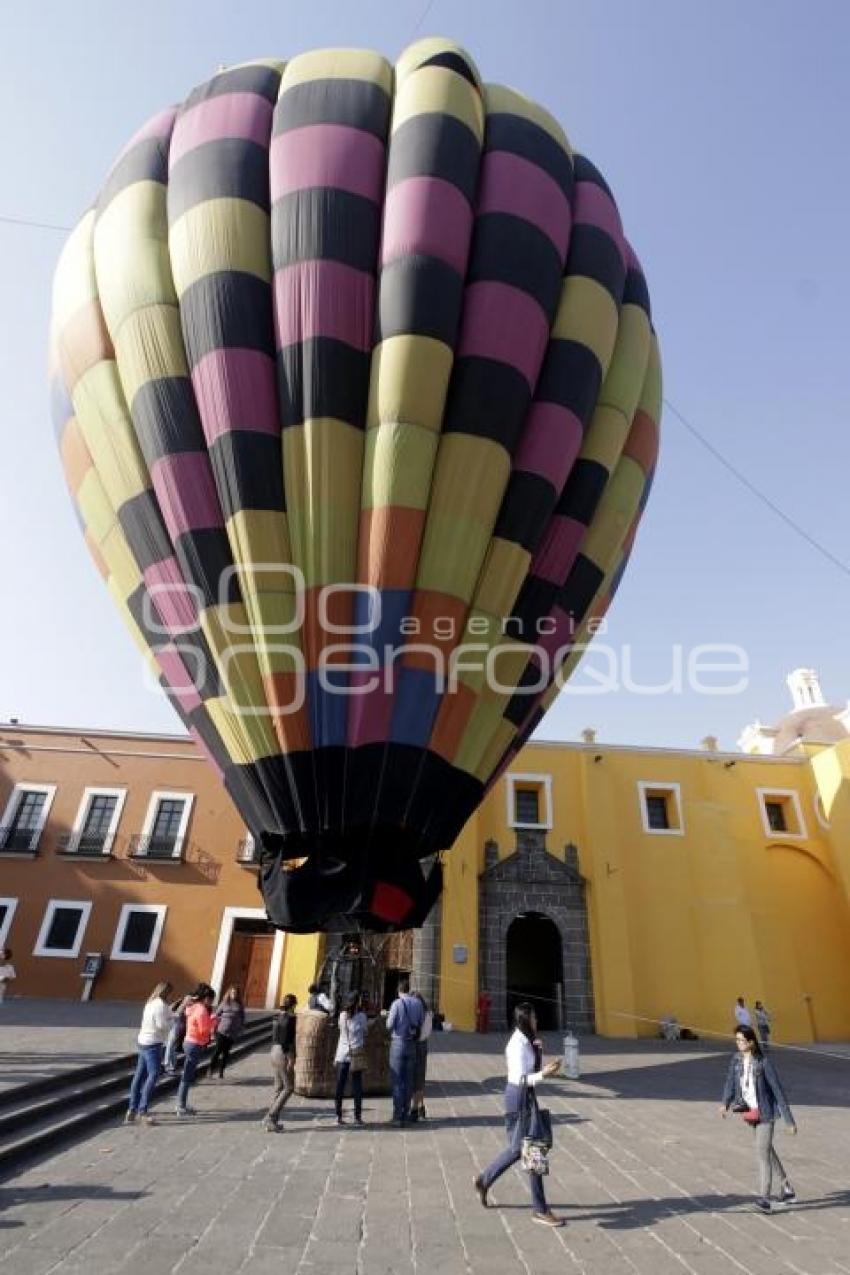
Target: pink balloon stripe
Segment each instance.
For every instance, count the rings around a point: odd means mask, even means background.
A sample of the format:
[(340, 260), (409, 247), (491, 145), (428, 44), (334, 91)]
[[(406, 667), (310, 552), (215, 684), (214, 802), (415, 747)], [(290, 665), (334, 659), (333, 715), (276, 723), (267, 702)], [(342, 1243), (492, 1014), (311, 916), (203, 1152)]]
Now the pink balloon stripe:
[(113, 167), (137, 145), (142, 142), (154, 138), (167, 140), (172, 131), (177, 113), (177, 107), (169, 107), (159, 112), (149, 120), (138, 130), (120, 152)]
[(526, 293), (510, 285), (494, 281), (485, 281), (469, 285), (465, 291), (463, 328), (458, 348), (458, 357), (477, 356), (500, 361), (518, 370), (526, 379), (531, 389), (535, 386), (549, 338), (549, 327), (546, 316), (538, 303)]
[(189, 151), (208, 142), (228, 138), (242, 138), (268, 147), (272, 125), (272, 104), (259, 94), (247, 92), (234, 92), (219, 95), (203, 101), (192, 107), (178, 118), (174, 128), (169, 157), (169, 164), (171, 168)]
[(320, 124), (310, 125), (280, 134), (272, 139), (270, 150), (270, 178), (272, 203), (295, 190), (313, 187), (328, 187), (342, 189), (379, 202), (383, 195), (385, 160), (385, 146), (383, 141), (362, 130), (343, 125)]
[(561, 491), (580, 449), (583, 434), (581, 421), (572, 411), (558, 404), (547, 402), (535, 402), (530, 410), (525, 428), (513, 462), (513, 469), (537, 474), (551, 483), (557, 492)]
[(368, 351), (372, 344), (375, 282), (371, 275), (340, 262), (316, 259), (293, 264), (277, 271), (274, 281), (275, 320), (278, 349), (315, 337), (335, 338), (363, 351)]
[(165, 632), (161, 635), (164, 641), (167, 636), (177, 637), (197, 627), (197, 612), (192, 593), (187, 587), (178, 563), (173, 556), (147, 566), (142, 574), (150, 601), (150, 622), (155, 625), (159, 619)]
[(592, 182), (580, 181), (576, 183), (574, 206), (574, 225), (585, 224), (597, 227), (605, 231), (614, 240), (625, 262), (626, 258), (626, 244), (619, 212), (611, 197), (599, 186)]
[(171, 454), (156, 461), (151, 469), (152, 481), (166, 526), (172, 539), (188, 531), (223, 527), (223, 520), (207, 452)]
[(197, 363), (192, 372), (192, 382), (208, 446), (225, 432), (237, 430), (276, 435), (280, 430), (276, 383), (275, 361), (263, 352), (239, 348), (222, 348), (210, 352)]
[(536, 164), (510, 152), (490, 151), (483, 156), (476, 213), (508, 213), (524, 219), (537, 227), (553, 242), (563, 263), (566, 255), (571, 225), (571, 210), (567, 199), (557, 182)]
[(191, 671), (185, 666), (181, 657), (175, 647), (161, 647), (156, 652), (157, 661), (161, 668), (169, 687), (181, 709), (187, 714), (200, 707), (202, 700), (194, 685)]
[(388, 190), (385, 205), (381, 263), (385, 266), (397, 258), (421, 253), (442, 260), (464, 277), (467, 268), (473, 220), (472, 208), (463, 194), (451, 183), (439, 178), (417, 176), (401, 181)]

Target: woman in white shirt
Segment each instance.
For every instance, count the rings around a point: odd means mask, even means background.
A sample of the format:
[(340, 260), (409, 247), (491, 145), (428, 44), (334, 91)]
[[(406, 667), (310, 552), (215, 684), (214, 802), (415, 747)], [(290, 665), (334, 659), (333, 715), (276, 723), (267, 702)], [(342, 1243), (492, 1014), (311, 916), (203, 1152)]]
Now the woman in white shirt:
[(130, 1124), (138, 1120), (149, 1125), (156, 1124), (155, 1119), (147, 1112), (161, 1068), (165, 1044), (175, 1017), (168, 1003), (173, 987), (169, 982), (160, 982), (154, 988), (145, 1005), (137, 1039), (138, 1047), (138, 1060), (130, 1091), (125, 1123)]
[[(537, 1024), (534, 1008), (529, 1003), (519, 1003), (514, 1010), (515, 1029), (509, 1040), (505, 1051), (507, 1071), (507, 1083), (505, 1093), (505, 1125), (509, 1144), (473, 1182), (483, 1206), (487, 1207), (487, 1193), (495, 1181), (521, 1157), (524, 1121), (524, 1113), (520, 1111), (521, 1093), (521, 1082), (524, 1078), (528, 1089), (533, 1088), (543, 1079), (556, 1075), (561, 1064), (556, 1059), (542, 1066), (542, 1046), (536, 1038)], [(552, 1213), (547, 1204), (541, 1175), (528, 1173), (533, 1205), (533, 1221), (555, 1228), (563, 1225), (563, 1221)]]
[(351, 1075), (351, 1087), (354, 1106), (354, 1116), (356, 1125), (362, 1125), (362, 1103), (363, 1073), (365, 1069), (365, 1041), (368, 1024), (367, 1017), (362, 1008), (362, 997), (360, 992), (352, 992), (346, 997), (345, 1007), (339, 1017), (339, 1036), (334, 1061), (337, 1072), (335, 1099), (337, 1123), (343, 1125), (343, 1102), (347, 1080)]

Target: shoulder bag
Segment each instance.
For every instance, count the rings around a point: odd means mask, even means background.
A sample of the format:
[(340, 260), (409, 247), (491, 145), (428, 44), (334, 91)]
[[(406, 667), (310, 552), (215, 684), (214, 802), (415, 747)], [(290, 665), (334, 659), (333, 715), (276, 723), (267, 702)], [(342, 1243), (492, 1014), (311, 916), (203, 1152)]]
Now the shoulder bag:
[(520, 1086), (520, 1116), (523, 1132), (521, 1148), (521, 1164), (524, 1169), (539, 1176), (546, 1176), (549, 1172), (548, 1154), (553, 1144), (552, 1122), (549, 1110), (539, 1106), (534, 1089), (528, 1085), (524, 1076)]
[(353, 1073), (358, 1073), (366, 1070), (367, 1063), (365, 1046), (357, 1047), (352, 1047), (349, 1026), (349, 1018), (346, 1013), (345, 1027), (346, 1037), (348, 1044), (350, 1071)]

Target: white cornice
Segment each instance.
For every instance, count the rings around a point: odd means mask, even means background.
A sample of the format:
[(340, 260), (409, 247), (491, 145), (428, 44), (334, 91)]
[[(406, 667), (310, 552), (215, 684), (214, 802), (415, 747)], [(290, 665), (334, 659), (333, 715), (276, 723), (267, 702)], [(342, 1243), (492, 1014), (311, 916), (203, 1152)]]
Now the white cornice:
[[(523, 750), (531, 748), (553, 749), (578, 753), (629, 753), (673, 756), (698, 757), (707, 763), (729, 760), (742, 764), (805, 764), (807, 757), (776, 757), (768, 755), (752, 755), (739, 752), (723, 751), (709, 753), (700, 748), (664, 747), (635, 744), (586, 744), (580, 741), (532, 739), (525, 745)], [(14, 725), (0, 722), (0, 748), (14, 749), (14, 737), (38, 735), (57, 736), (66, 738), (147, 742), (194, 746), (191, 736), (185, 733), (165, 734), (22, 724)], [(169, 753), (163, 755), (188, 760), (206, 760), (199, 750), (192, 753)], [(118, 750), (104, 750), (119, 755), (141, 755), (134, 750), (119, 754)], [(72, 750), (90, 752), (95, 750), (82, 748)], [(43, 746), (43, 751), (51, 751), (50, 746)], [(69, 751), (58, 747), (52, 751)], [(164, 754), (153, 753), (148, 755), (159, 756)]]

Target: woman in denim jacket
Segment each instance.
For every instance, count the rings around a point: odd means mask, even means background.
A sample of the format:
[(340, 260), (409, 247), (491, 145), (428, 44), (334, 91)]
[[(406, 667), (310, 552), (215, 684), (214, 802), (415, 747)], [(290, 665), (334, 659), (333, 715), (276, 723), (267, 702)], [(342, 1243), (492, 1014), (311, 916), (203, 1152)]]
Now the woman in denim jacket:
[(723, 1093), (720, 1114), (725, 1118), (730, 1109), (746, 1118), (749, 1113), (756, 1113), (747, 1120), (754, 1130), (760, 1177), (760, 1193), (754, 1204), (763, 1212), (771, 1212), (770, 1196), (774, 1169), (779, 1175), (781, 1201), (791, 1203), (797, 1196), (773, 1145), (775, 1120), (781, 1116), (791, 1133), (796, 1135), (797, 1127), (773, 1062), (763, 1054), (754, 1028), (741, 1026), (736, 1030), (735, 1039), (737, 1050), (730, 1061)]

